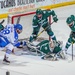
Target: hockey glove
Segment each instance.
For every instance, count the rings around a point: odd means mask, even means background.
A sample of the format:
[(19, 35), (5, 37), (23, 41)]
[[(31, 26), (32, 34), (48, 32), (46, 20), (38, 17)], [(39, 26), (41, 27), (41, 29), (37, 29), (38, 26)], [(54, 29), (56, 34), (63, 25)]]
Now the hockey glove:
[(35, 35), (33, 35), (33, 37), (36, 41), (37, 36)]
[(21, 41), (20, 44), (20, 45), (25, 46), (26, 46), (26, 42), (25, 41)]
[(54, 23), (55, 22), (59, 21), (58, 20), (57, 16), (53, 16)]
[(29, 41), (32, 42), (34, 40), (36, 40), (37, 36), (33, 34), (32, 36), (31, 34)]

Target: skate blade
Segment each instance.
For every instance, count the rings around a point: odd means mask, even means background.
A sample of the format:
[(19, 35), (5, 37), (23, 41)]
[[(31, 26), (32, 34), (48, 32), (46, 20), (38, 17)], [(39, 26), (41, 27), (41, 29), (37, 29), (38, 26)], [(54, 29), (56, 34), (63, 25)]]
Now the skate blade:
[(10, 63), (3, 61), (3, 64), (7, 65), (11, 64)]

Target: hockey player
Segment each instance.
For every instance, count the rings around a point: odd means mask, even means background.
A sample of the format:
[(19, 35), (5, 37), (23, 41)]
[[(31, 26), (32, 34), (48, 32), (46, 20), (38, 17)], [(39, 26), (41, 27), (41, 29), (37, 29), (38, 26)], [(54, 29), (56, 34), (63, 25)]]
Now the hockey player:
[(42, 54), (42, 59), (49, 60), (57, 60), (57, 58), (60, 58), (65, 59), (65, 56), (62, 50), (63, 44), (63, 42), (61, 41), (56, 41), (58, 42), (51, 40), (52, 41), (46, 40), (44, 40), (39, 43), (35, 45), (35, 43), (31, 43), (30, 45), (30, 43), (27, 45), (29, 50), (36, 53), (36, 51), (38, 55), (41, 54)]
[(38, 46), (40, 51), (41, 51), (46, 55), (42, 57), (42, 59), (55, 60), (57, 60), (57, 57), (64, 59), (65, 59), (65, 56), (62, 50), (63, 42), (61, 41), (56, 42), (54, 41), (45, 40), (43, 41), (36, 46)]
[(27, 43), (23, 42), (18, 42), (18, 34), (20, 34), (21, 33), (23, 28), (21, 24), (17, 24), (13, 25), (14, 24), (10, 24), (6, 25), (6, 26), (0, 33), (0, 47), (6, 47), (6, 51), (3, 61), (8, 64), (11, 62), (8, 60), (9, 56), (14, 48), (14, 46), (17, 47), (21, 45), (25, 45)]
[(51, 39), (56, 40), (56, 37), (55, 37), (50, 25), (48, 21), (48, 17), (52, 15), (54, 22), (57, 22), (58, 20), (57, 16), (54, 11), (55, 10), (44, 10), (38, 9), (37, 8), (36, 13), (33, 18), (33, 22), (32, 20), (33, 24), (32, 22), (33, 30), (32, 35), (30, 37), (29, 41), (32, 42), (34, 40), (36, 40), (37, 36), (41, 26), (45, 29), (46, 27), (46, 30), (45, 30), (47, 33), (51, 38)]
[(67, 51), (71, 44), (74, 43), (75, 43), (75, 16), (74, 15), (70, 15), (67, 19), (66, 22), (69, 27), (70, 27), (71, 31), (70, 35), (66, 44), (65, 48), (65, 52), (67, 55)]

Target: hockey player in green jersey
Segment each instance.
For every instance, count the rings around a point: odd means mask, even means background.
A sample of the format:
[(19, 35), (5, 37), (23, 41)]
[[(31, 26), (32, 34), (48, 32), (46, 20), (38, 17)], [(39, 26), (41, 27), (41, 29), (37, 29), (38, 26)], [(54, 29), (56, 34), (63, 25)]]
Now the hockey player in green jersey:
[(41, 58), (47, 60), (57, 60), (58, 58), (65, 59), (65, 56), (62, 50), (63, 44), (63, 42), (61, 41), (57, 41), (57, 42), (52, 40), (48, 41), (50, 40), (44, 40), (39, 43), (35, 45), (34, 43), (36, 42), (32, 43), (28, 43), (27, 48), (28, 46), (28, 49), (36, 54), (37, 52), (37, 55), (41, 54)]
[(64, 59), (65, 59), (65, 56), (62, 50), (63, 43), (64, 42), (60, 41), (55, 42), (55, 41), (44, 40), (37, 45), (40, 51), (41, 51), (46, 55), (42, 57), (42, 59), (55, 60), (57, 59), (57, 57)]
[(67, 55), (67, 51), (71, 44), (74, 43), (75, 43), (75, 16), (74, 15), (70, 15), (67, 19), (66, 22), (69, 27), (70, 27), (71, 31), (70, 35), (66, 44), (65, 48), (65, 52)]
[(36, 13), (33, 18), (33, 22), (32, 27), (33, 25), (33, 31), (31, 36), (30, 37), (29, 41), (32, 42), (34, 40), (36, 40), (38, 33), (40, 29), (40, 27), (41, 27), (45, 28), (43, 29), (48, 28), (45, 30), (47, 33), (51, 38), (51, 39), (56, 41), (56, 37), (55, 37), (50, 25), (48, 21), (48, 17), (52, 15), (54, 22), (57, 22), (58, 20), (57, 16), (54, 11), (55, 10), (44, 10), (38, 9), (37, 8)]

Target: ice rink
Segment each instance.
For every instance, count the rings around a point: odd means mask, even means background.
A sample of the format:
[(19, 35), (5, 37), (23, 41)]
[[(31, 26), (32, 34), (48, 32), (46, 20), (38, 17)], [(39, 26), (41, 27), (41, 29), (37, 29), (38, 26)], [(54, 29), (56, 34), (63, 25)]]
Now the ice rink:
[[(2, 64), (2, 62), (4, 55), (5, 52), (1, 51), (0, 52), (0, 75), (5, 75), (6, 71), (9, 71), (10, 73), (10, 75), (75, 75), (75, 56), (73, 61), (72, 62), (72, 57), (68, 55), (68, 59), (64, 60), (61, 59), (57, 61), (54, 61), (42, 60), (40, 56), (27, 55), (23, 55), (19, 56), (12, 54), (10, 56), (11, 64), (9, 65)], [(65, 44), (69, 36), (70, 32), (70, 30), (66, 23), (66, 21), (67, 17), (73, 14), (74, 16), (75, 14), (75, 5), (69, 5), (71, 6), (66, 6), (58, 8), (52, 9), (55, 10), (56, 13), (59, 19), (60, 20), (56, 23), (53, 23), (52, 26), (52, 30), (53, 30), (55, 35), (58, 41), (59, 40), (63, 41), (63, 42), (65, 46)], [(71, 45), (68, 51), (68, 53), (72, 54), (71, 53), (72, 48)], [(75, 45), (74, 45), (73, 49), (75, 49)], [(75, 50), (74, 50), (74, 56), (75, 55), (75, 54)]]

